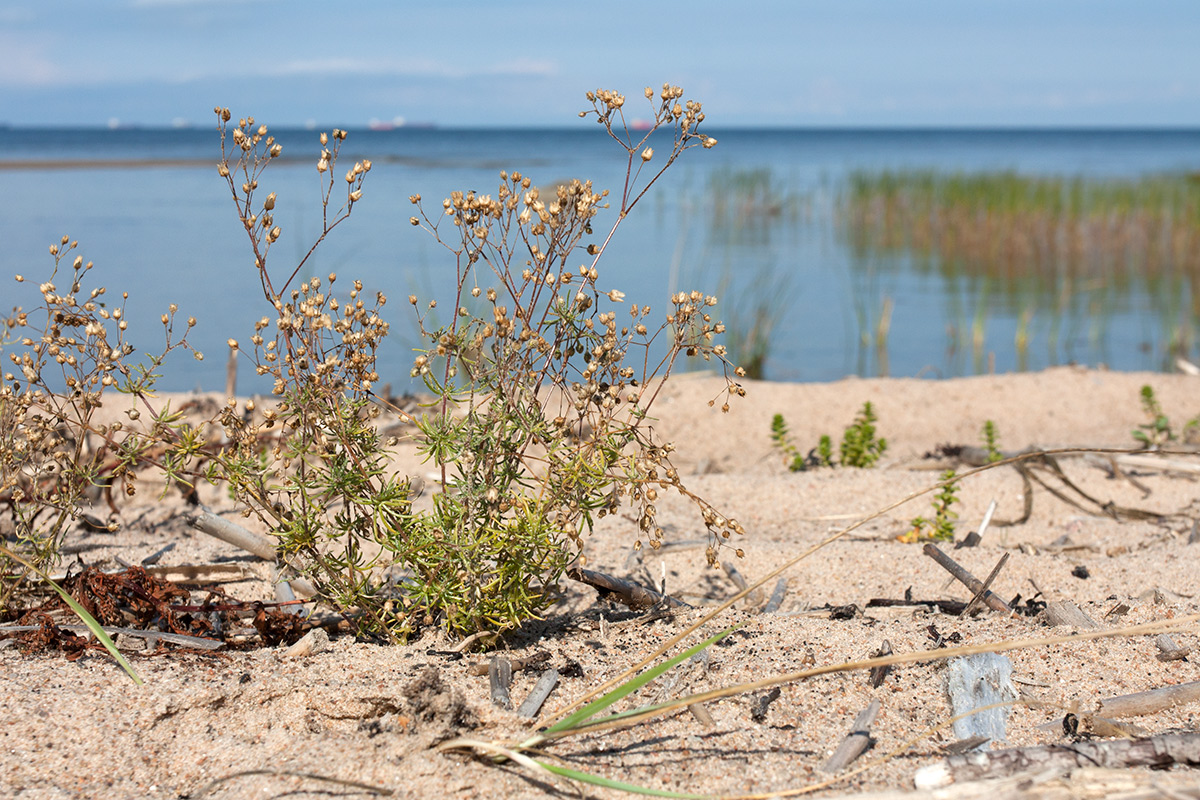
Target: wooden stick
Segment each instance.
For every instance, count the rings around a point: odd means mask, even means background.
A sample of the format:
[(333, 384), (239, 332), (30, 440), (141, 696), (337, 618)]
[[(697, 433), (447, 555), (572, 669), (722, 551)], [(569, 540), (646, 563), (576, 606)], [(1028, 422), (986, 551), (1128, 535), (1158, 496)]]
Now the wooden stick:
[(550, 668), (543, 673), (526, 699), (518, 708), (517, 713), (520, 717), (535, 718), (551, 692), (557, 684), (560, 675), (556, 669)]
[(1064, 745), (1035, 746), (991, 751), (980, 751), (948, 757), (943, 762), (919, 769), (913, 779), (917, 789), (928, 791), (952, 784), (1029, 772), (1040, 773), (1049, 770), (1066, 771), (1079, 767), (1125, 768), (1142, 766), (1161, 767), (1180, 764), (1200, 767), (1200, 733), (1187, 733), (1140, 738), (1099, 741), (1085, 741)]
[(1200, 680), (1131, 694), (1112, 697), (1100, 701), (1100, 705), (1097, 714), (1115, 718), (1153, 714), (1180, 705), (1184, 705), (1200, 701)]
[(923, 552), (934, 560), (974, 594), (981, 594), (983, 602), (995, 611), (1011, 615), (1013, 610), (1001, 599), (987, 588), (976, 578), (933, 544), (928, 543), (924, 545)]
[(204, 511), (188, 516), (187, 520), (190, 525), (198, 530), (249, 552), (265, 560), (272, 561), (276, 560), (276, 548), (274, 540), (266, 536), (252, 532), (237, 524), (209, 512)]
[(634, 609), (642, 609), (664, 604), (677, 607), (690, 608), (691, 606), (670, 596), (646, 589), (638, 584), (609, 575), (577, 567), (571, 567), (566, 574), (573, 579), (593, 586), (602, 591), (614, 594), (621, 602)]
[(851, 731), (842, 741), (834, 753), (820, 769), (824, 772), (831, 773), (839, 772), (860, 756), (869, 748), (872, 743), (869, 731), (880, 709), (880, 701), (876, 699), (871, 702), (869, 706), (858, 714), (854, 721)]
[(1007, 561), (1010, 555), (1006, 551), (992, 570), (979, 589), (961, 612), (961, 616), (969, 616), (978, 605), (983, 595), (988, 589)]

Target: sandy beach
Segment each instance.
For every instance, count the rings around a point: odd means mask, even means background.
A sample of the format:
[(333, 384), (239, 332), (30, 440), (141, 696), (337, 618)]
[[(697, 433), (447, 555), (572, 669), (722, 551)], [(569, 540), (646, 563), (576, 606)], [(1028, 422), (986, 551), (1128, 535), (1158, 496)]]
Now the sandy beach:
[[(980, 446), (983, 422), (994, 420), (1002, 448), (1135, 448), (1131, 431), (1145, 420), (1138, 389), (1149, 383), (1177, 431), (1200, 412), (1200, 377), (1060, 367), (1042, 372), (945, 380), (850, 378), (827, 384), (746, 383), (747, 395), (723, 415), (706, 404), (724, 385), (716, 376), (684, 375), (668, 384), (656, 406), (658, 433), (676, 446), (675, 463), (691, 489), (740, 521), (747, 534), (721, 556), (752, 583), (805, 552), (812, 553), (783, 573), (787, 589), (778, 610), (761, 613), (776, 579), (703, 626), (688, 645), (737, 622), (741, 626), (706, 656), (646, 687), (636, 704), (872, 657), (886, 641), (895, 655), (920, 654), (873, 682), (866, 670), (831, 673), (708, 703), (700, 715), (681, 710), (637, 727), (564, 739), (545, 748), (565, 766), (660, 791), (729, 796), (795, 790), (837, 778), (820, 770), (865, 708), (878, 700), (870, 750), (845, 772), (894, 753), (894, 757), (818, 789), (818, 796), (912, 792), (917, 770), (942, 762), (957, 736), (945, 723), (952, 717), (943, 649), (1066, 635), (1083, 628), (1048, 625), (1044, 615), (984, 613), (963, 617), (928, 604), (883, 606), (871, 600), (970, 601), (973, 594), (924, 553), (922, 544), (898, 542), (913, 517), (931, 513), (927, 494), (837, 536), (857, 521), (935, 483), (946, 467), (970, 468), (935, 454), (942, 445)], [(618, 514), (602, 520), (586, 544), (589, 569), (665, 586), (668, 594), (691, 606), (671, 614), (637, 612), (598, 597), (595, 588), (567, 580), (562, 604), (502, 642), (497, 652), (514, 661), (537, 655), (533, 667), (514, 671), (510, 693), (515, 708), (549, 667), (562, 676), (535, 722), (494, 705), (480, 668), (495, 653), (451, 653), (457, 642), (433, 630), (400, 647), (335, 637), (326, 649), (304, 658), (282, 659), (282, 646), (201, 655), (160, 650), (127, 656), (146, 683), (138, 688), (104, 652), (90, 651), (70, 662), (59, 652), (24, 654), (15, 641), (0, 649), (0, 793), (10, 797), (193, 798), (358, 796), (539, 798), (581, 796), (564, 780), (432, 748), (452, 737), (512, 743), (632, 664), (738, 591), (727, 572), (704, 565), (704, 528), (691, 506), (673, 496), (658, 503), (667, 547), (634, 554), (635, 522)], [(1013, 465), (984, 471), (961, 484), (957, 539), (976, 529), (993, 499), (996, 516), (977, 547), (943, 550), (981, 580), (1007, 555), (990, 588), (1002, 601), (1073, 603), (1103, 630), (1181, 619), (1200, 612), (1197, 457), (1180, 441), (1177, 469), (1105, 455), (1063, 455), (1028, 484)], [(1062, 721), (1069, 712), (1088, 723), (1107, 698), (1200, 681), (1199, 657), (1164, 660), (1154, 632), (1008, 650), (1012, 687), (1019, 696), (993, 749), (1069, 743)], [(73, 531), (64, 564), (117, 568), (117, 557), (133, 564), (173, 543), (159, 565), (235, 564), (247, 575), (223, 589), (243, 601), (272, 598), (268, 564), (189, 527), (177, 492), (162, 499), (148, 486), (120, 510), (122, 528), (116, 534)], [(991, 784), (955, 784), (943, 797), (1195, 797), (1200, 774), (1186, 768), (1105, 770), (1043, 770)], [(772, 415), (784, 415), (793, 441), (805, 452), (823, 434), (839, 436), (865, 401), (872, 402), (889, 449), (873, 469), (826, 468), (791, 473), (769, 437)], [(1126, 737), (1194, 733), (1200, 725), (1200, 701), (1119, 720)], [(201, 502), (240, 521), (226, 492), (206, 486)], [(429, 472), (411, 444), (401, 444), (398, 468), (416, 476)], [(1169, 634), (1179, 648), (1200, 647), (1195, 620)], [(617, 790), (584, 787), (583, 796), (618, 797)]]

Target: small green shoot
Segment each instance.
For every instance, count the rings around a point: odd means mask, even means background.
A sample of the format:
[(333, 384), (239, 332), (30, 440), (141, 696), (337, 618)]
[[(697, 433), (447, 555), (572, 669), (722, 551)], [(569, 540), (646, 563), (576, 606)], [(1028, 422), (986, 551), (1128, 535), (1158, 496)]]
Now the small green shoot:
[(1172, 441), (1176, 438), (1171, 428), (1170, 420), (1165, 414), (1150, 384), (1142, 385), (1140, 392), (1141, 404), (1148, 418), (1148, 422), (1138, 426), (1137, 430), (1132, 431), (1133, 438), (1138, 441), (1147, 449), (1153, 449)]
[(985, 421), (982, 433), (987, 456), (987, 463), (993, 463), (1002, 460), (1004, 456), (999, 449), (999, 437), (997, 427), (994, 421), (989, 419)]
[(804, 470), (806, 466), (804, 457), (790, 440), (786, 422), (782, 414), (777, 413), (773, 417), (771, 425), (771, 437), (774, 447), (782, 452), (788, 465), (789, 470), (795, 472)]
[(876, 423), (877, 419), (871, 403), (867, 400), (851, 425), (845, 429), (840, 450), (840, 459), (842, 466), (865, 468), (871, 467), (887, 449), (886, 439), (876, 438)]
[(818, 465), (830, 467), (834, 466), (833, 457), (832, 438), (827, 434), (823, 434), (819, 439), (817, 450), (817, 455)]
[(945, 484), (932, 500), (933, 512), (932, 518), (919, 516), (910, 521), (911, 528), (899, 538), (902, 542), (911, 543), (924, 540), (939, 541), (954, 541), (955, 526), (958, 515), (953, 506), (957, 501), (957, 476), (954, 470), (948, 470), (942, 474), (941, 479)]

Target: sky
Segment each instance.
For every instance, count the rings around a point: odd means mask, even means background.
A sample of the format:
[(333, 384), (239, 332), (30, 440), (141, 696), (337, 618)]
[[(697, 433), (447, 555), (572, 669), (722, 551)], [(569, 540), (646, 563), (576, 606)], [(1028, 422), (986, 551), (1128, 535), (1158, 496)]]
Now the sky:
[(708, 124), (715, 127), (1200, 127), (1200, 3), (1195, 0), (725, 0), (554, 0), (464, 0), (311, 2), (307, 0), (0, 0), (0, 122), (12, 125), (206, 125), (214, 104), (245, 110), (277, 126), (306, 124), (361, 126), (373, 120), (419, 122), (451, 127), (570, 126), (589, 89), (610, 88), (638, 98), (646, 85), (678, 84), (704, 103)]

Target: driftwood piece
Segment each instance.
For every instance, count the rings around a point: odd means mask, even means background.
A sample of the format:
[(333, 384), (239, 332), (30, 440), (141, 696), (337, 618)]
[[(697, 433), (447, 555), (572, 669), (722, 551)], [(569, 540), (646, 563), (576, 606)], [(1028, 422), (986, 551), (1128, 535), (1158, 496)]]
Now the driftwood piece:
[(761, 613), (774, 613), (778, 611), (785, 599), (788, 587), (788, 579), (783, 577), (779, 578), (771, 595), (766, 604), (762, 609)]
[(252, 532), (237, 524), (209, 512), (204, 511), (188, 516), (188, 523), (198, 530), (242, 549), (268, 561), (274, 561), (276, 557), (275, 541), (266, 536)]
[(931, 543), (924, 544), (923, 552), (930, 557), (970, 590), (973, 595), (979, 594), (983, 603), (994, 610), (1006, 614), (1011, 614), (1012, 610), (1005, 602), (987, 588), (976, 578), (953, 559), (940, 550), (937, 546)]
[(874, 722), (880, 708), (880, 701), (876, 699), (870, 703), (868, 707), (859, 713), (855, 719), (850, 732), (842, 741), (831, 757), (820, 768), (823, 772), (830, 773), (839, 772), (859, 757), (870, 747), (873, 741), (869, 732), (870, 727)]
[(1160, 652), (1155, 656), (1159, 661), (1167, 662), (1186, 659), (1191, 652), (1191, 648), (1185, 647), (1180, 647), (1172, 638), (1169, 634), (1163, 633), (1156, 637), (1155, 643)]
[(1146, 766), (1159, 768), (1174, 765), (1200, 766), (1200, 734), (1188, 733), (1139, 738), (1026, 747), (992, 751), (982, 751), (948, 757), (943, 762), (919, 769), (913, 779), (917, 789), (929, 790), (956, 783), (1007, 776), (1019, 773), (1052, 770), (1065, 771), (1080, 767), (1124, 768)]
[(1112, 697), (1100, 701), (1096, 714), (1115, 718), (1153, 714), (1176, 706), (1188, 704), (1200, 701), (1200, 680), (1136, 693)]
[(1096, 630), (1102, 628), (1101, 624), (1083, 611), (1073, 602), (1062, 600), (1048, 602), (1043, 614), (1047, 625), (1051, 627), (1066, 626), (1077, 629), (1088, 630)]
[(512, 709), (512, 704), (509, 690), (512, 680), (512, 671), (511, 664), (508, 659), (501, 656), (496, 656), (490, 661), (488, 675), (491, 701), (494, 705), (506, 709)]
[(634, 609), (644, 609), (663, 604), (676, 607), (691, 608), (688, 604), (669, 596), (645, 588), (635, 583), (602, 573), (577, 567), (571, 567), (566, 574), (573, 579), (595, 587), (603, 593), (613, 594), (620, 602)]
[(556, 669), (550, 668), (543, 673), (527, 697), (518, 708), (517, 713), (520, 717), (533, 718), (537, 716), (541, 708), (556, 685), (560, 676)]

